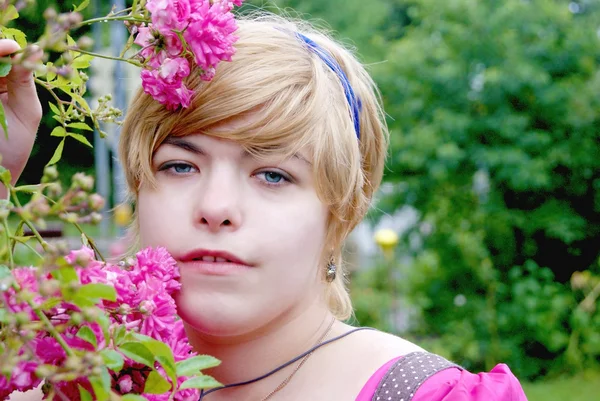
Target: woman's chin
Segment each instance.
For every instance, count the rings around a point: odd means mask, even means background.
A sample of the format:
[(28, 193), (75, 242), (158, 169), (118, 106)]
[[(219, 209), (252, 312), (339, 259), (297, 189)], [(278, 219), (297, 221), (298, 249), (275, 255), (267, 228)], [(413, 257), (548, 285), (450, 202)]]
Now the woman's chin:
[(186, 326), (186, 330), (189, 336), (194, 332), (198, 337), (219, 339), (219, 342), (230, 341), (225, 338), (242, 337), (255, 329), (257, 319), (252, 319), (247, 307), (227, 308), (208, 302), (199, 302), (199, 300), (191, 300), (179, 295), (176, 299), (178, 314), (184, 322)]

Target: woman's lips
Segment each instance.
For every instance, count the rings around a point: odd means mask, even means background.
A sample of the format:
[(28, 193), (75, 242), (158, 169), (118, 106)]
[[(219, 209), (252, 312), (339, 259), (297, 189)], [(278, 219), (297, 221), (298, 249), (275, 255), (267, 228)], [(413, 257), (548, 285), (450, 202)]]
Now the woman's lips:
[(179, 259), (181, 267), (189, 270), (208, 275), (224, 276), (243, 273), (252, 267), (251, 265), (230, 252), (218, 250), (199, 249), (187, 253)]

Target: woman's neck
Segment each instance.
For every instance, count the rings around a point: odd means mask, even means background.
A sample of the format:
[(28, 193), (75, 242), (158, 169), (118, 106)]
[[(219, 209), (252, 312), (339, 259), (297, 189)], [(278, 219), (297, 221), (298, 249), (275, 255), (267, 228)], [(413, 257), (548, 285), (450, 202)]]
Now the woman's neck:
[[(271, 371), (313, 347), (321, 338), (331, 324), (333, 317), (329, 311), (318, 302), (299, 313), (289, 313), (280, 317), (259, 331), (237, 338), (226, 340), (204, 335), (188, 327), (188, 336), (193, 347), (196, 352), (213, 356), (222, 361), (221, 365), (206, 372), (224, 384), (239, 383), (259, 377)], [(276, 387), (294, 370), (294, 363), (269, 377), (252, 384), (242, 386), (238, 389), (244, 394), (257, 394), (253, 399), (260, 394), (267, 394)], [(224, 390), (216, 392), (230, 395), (237, 390)]]

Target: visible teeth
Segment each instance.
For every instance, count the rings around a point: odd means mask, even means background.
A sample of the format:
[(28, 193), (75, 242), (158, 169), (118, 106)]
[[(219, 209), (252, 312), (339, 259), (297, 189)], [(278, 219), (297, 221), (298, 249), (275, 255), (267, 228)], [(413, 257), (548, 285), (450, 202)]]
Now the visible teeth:
[(227, 262), (227, 259), (220, 257), (216, 257), (216, 262), (223, 263)]
[(202, 256), (202, 261), (209, 262), (215, 262), (215, 257), (211, 256)]

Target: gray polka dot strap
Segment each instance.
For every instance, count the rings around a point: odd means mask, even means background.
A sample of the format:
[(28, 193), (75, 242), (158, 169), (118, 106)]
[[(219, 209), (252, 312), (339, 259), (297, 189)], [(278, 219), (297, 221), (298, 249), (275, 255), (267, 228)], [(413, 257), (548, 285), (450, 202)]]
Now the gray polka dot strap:
[(437, 355), (426, 352), (413, 352), (404, 356), (391, 366), (380, 382), (371, 401), (410, 401), (418, 388), (429, 378), (438, 372), (450, 368), (458, 368), (462, 370), (461, 367)]

